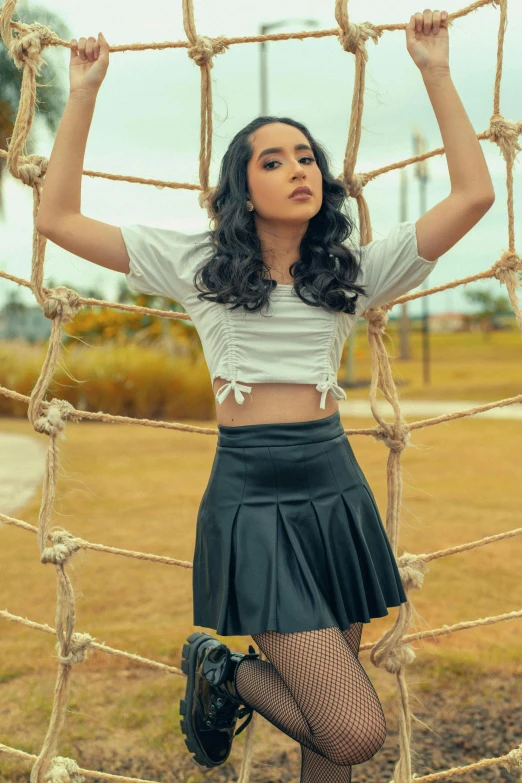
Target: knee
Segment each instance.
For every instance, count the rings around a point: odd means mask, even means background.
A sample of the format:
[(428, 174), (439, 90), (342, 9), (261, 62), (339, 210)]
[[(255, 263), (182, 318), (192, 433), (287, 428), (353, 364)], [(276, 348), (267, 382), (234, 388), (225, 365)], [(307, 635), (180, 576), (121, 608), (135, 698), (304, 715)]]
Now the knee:
[(366, 726), (347, 727), (342, 732), (338, 730), (331, 732), (327, 738), (322, 738), (320, 742), (315, 738), (321, 753), (333, 763), (342, 766), (351, 766), (363, 763), (372, 758), (383, 747), (387, 734), (386, 722), (383, 715), (381, 720)]
[(365, 738), (365, 742), (363, 745), (362, 750), (364, 751), (362, 761), (356, 762), (354, 763), (362, 763), (372, 758), (384, 745), (387, 734), (387, 728), (384, 716), (383, 714), (382, 719)]

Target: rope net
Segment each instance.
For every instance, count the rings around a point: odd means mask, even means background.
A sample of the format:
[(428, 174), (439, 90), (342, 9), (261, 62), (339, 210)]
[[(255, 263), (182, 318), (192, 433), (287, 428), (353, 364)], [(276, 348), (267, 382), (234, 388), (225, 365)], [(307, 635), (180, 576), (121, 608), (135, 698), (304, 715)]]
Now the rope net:
[[(488, 128), (476, 137), (497, 144), (505, 160), (507, 197), (508, 247), (486, 271), (398, 298), (383, 306), (365, 311), (371, 355), (370, 405), (376, 424), (373, 428), (345, 429), (346, 435), (365, 435), (383, 441), (389, 451), (387, 466), (387, 498), (386, 529), (409, 601), (401, 605), (395, 622), (376, 643), (362, 644), (361, 651), (369, 651), (371, 663), (396, 677), (399, 718), (399, 757), (393, 773), (393, 783), (422, 783), (461, 775), (493, 765), (513, 770), (522, 768), (522, 743), (504, 755), (418, 777), (412, 770), (411, 723), (406, 668), (416, 658), (411, 642), (521, 618), (522, 610), (473, 620), (418, 633), (408, 633), (414, 611), (409, 592), (421, 589), (431, 561), (522, 534), (521, 528), (427, 554), (397, 553), (402, 489), (401, 456), (414, 430), (522, 402), (521, 395), (409, 424), (403, 418), (383, 336), (387, 325), (388, 312), (394, 305), (479, 280), (495, 278), (505, 285), (521, 334), (522, 316), (517, 297), (522, 261), (514, 246), (513, 170), (522, 123), (507, 121), (499, 111), (505, 30), (507, 26), (507, 0), (478, 0), (448, 16), (448, 24), (492, 3), (499, 11), (497, 55), (492, 114)], [(75, 631), (75, 597), (66, 567), (74, 552), (83, 548), (190, 569), (193, 563), (173, 558), (116, 548), (74, 537), (65, 528), (50, 527), (59, 465), (58, 441), (68, 421), (87, 420), (165, 428), (216, 436), (218, 430), (171, 422), (132, 418), (77, 410), (68, 401), (60, 399), (45, 400), (60, 354), (62, 325), (71, 321), (82, 307), (98, 306), (190, 321), (189, 314), (87, 298), (65, 286), (46, 288), (42, 282), (47, 239), (33, 229), (32, 275), (30, 281), (0, 271), (0, 277), (30, 288), (52, 325), (46, 358), (30, 398), (0, 385), (0, 394), (28, 404), (28, 417), (36, 432), (49, 435), (38, 526), (0, 513), (0, 522), (36, 534), (41, 563), (55, 565), (57, 580), (56, 629), (0, 610), (1, 618), (57, 637), (58, 668), (51, 718), (40, 754), (34, 755), (0, 744), (0, 751), (32, 763), (30, 783), (83, 783), (85, 778), (141, 783), (140, 779), (79, 768), (75, 760), (55, 755), (65, 719), (73, 666), (85, 660), (88, 650), (95, 650), (175, 675), (184, 675), (180, 669), (99, 643), (89, 634)], [(377, 45), (384, 32), (405, 29), (405, 23), (379, 25), (350, 22), (347, 0), (335, 0), (336, 29), (228, 38), (211, 38), (197, 33), (192, 0), (181, 0), (186, 41), (110, 46), (110, 52), (151, 49), (184, 48), (201, 70), (201, 123), (198, 185), (83, 170), (83, 175), (176, 189), (199, 190), (199, 203), (211, 216), (209, 174), (212, 145), (212, 86), (210, 76), (214, 57), (236, 44), (336, 36), (344, 50), (356, 57), (351, 117), (342, 172), (339, 179), (357, 203), (361, 245), (372, 241), (371, 221), (363, 187), (382, 174), (444, 153), (443, 147), (364, 173), (355, 172), (362, 125), (368, 38)], [(48, 159), (39, 155), (23, 155), (23, 149), (33, 122), (36, 96), (36, 78), (43, 63), (42, 52), (46, 46), (71, 46), (45, 25), (12, 21), (18, 0), (5, 0), (0, 15), (0, 34), (12, 60), (22, 71), (20, 103), (8, 149), (0, 152), (11, 175), (33, 189), (33, 220), (37, 216)], [(257, 713), (245, 732), (244, 750), (238, 783), (249, 782)], [(393, 409), (393, 420), (386, 421), (376, 405), (379, 389)]]

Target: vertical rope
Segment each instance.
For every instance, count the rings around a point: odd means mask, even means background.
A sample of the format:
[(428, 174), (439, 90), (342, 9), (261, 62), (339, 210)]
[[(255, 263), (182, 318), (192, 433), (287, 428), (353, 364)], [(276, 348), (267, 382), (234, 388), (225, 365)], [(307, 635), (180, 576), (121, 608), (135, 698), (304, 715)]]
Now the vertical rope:
[(211, 216), (210, 200), (213, 190), (209, 186), (209, 173), (212, 149), (212, 135), (213, 131), (212, 110), (212, 92), (210, 72), (213, 67), (213, 55), (225, 52), (228, 47), (222, 36), (214, 39), (197, 34), (194, 18), (193, 0), (182, 0), (183, 22), (186, 35), (191, 47), (188, 51), (188, 55), (201, 68), (201, 95), (199, 175), (202, 192), (199, 197), (200, 206), (205, 206)]
[(368, 205), (363, 194), (363, 188), (366, 183), (362, 178), (354, 173), (361, 137), (362, 117), (364, 106), (365, 73), (368, 56), (366, 45), (366, 40), (371, 37), (375, 45), (382, 34), (382, 30), (378, 30), (370, 23), (355, 24), (350, 22), (348, 10), (348, 0), (335, 0), (335, 16), (341, 30), (338, 38), (345, 51), (355, 55), (355, 72), (348, 137), (343, 164), (343, 172), (340, 178), (350, 195), (356, 199), (358, 211), (360, 235), (362, 239), (361, 244), (367, 244), (371, 239), (371, 224)]
[[(36, 431), (49, 436), (37, 535), (41, 562), (54, 564), (57, 572), (56, 647), (59, 663), (51, 718), (42, 749), (31, 771), (31, 783), (55, 783), (67, 779), (74, 783), (80, 783), (77, 765), (73, 760), (55, 756), (58, 739), (65, 720), (72, 666), (84, 660), (92, 639), (88, 634), (76, 634), (74, 592), (64, 566), (79, 546), (67, 532), (50, 530), (56, 488), (59, 453), (57, 438), (61, 437), (68, 419), (74, 418), (74, 409), (66, 401), (54, 399), (43, 408), (42, 404), (53, 377), (60, 352), (62, 325), (73, 319), (80, 306), (78, 294), (65, 286), (49, 289), (43, 288), (43, 273), (46, 239), (33, 228), (31, 285), (36, 298), (52, 325), (47, 354), (29, 401), (28, 417)], [(33, 188), (33, 219), (37, 218), (43, 181), (47, 168), (47, 159), (37, 155), (27, 156), (22, 164), (23, 150), (33, 122), (36, 97), (36, 77), (43, 62), (41, 50), (58, 39), (49, 28), (36, 22), (31, 25), (17, 24), (17, 34), (13, 36), (12, 19), (18, 0), (4, 0), (0, 15), (0, 34), (15, 65), (23, 69), (19, 107), (7, 153), (7, 168), (13, 176)], [(366, 310), (371, 358), (370, 406), (378, 425), (375, 436), (388, 446), (386, 530), (395, 556), (397, 555), (402, 489), (401, 455), (410, 438), (409, 427), (402, 418), (398, 396), (383, 338), (387, 322), (387, 307)], [(372, 240), (370, 213), (363, 192), (367, 177), (354, 173), (361, 138), (368, 37), (377, 43), (383, 31), (368, 23), (354, 24), (349, 21), (348, 0), (335, 0), (335, 15), (340, 28), (339, 40), (345, 51), (355, 55), (355, 72), (349, 130), (340, 180), (357, 203), (362, 245)], [(517, 300), (518, 274), (522, 269), (522, 263), (514, 248), (514, 217), (513, 168), (517, 153), (521, 150), (518, 140), (522, 124), (506, 121), (500, 113), (500, 90), (505, 32), (507, 24), (507, 0), (492, 0), (500, 8), (495, 85), (489, 139), (499, 146), (506, 163), (508, 219), (508, 248), (493, 267), (495, 277), (505, 285), (522, 334), (522, 314)], [(415, 659), (413, 648), (401, 642), (411, 623), (414, 609), (408, 597), (407, 603), (401, 605), (395, 623), (372, 648), (371, 662), (396, 675), (399, 706), (399, 734), (400, 756), (394, 772), (394, 783), (411, 783), (411, 717), (405, 666)], [(229, 46), (223, 37), (214, 39), (197, 34), (192, 0), (182, 0), (184, 28), (190, 45), (188, 55), (201, 69), (200, 149), (199, 157), (200, 203), (212, 214), (209, 175), (212, 147), (212, 90), (210, 74), (215, 54), (223, 53)], [(399, 560), (399, 570), (406, 593), (422, 586), (426, 564), (406, 552)], [(253, 719), (247, 731), (239, 783), (249, 783), (255, 725)], [(378, 389), (393, 408), (394, 419), (390, 424), (381, 416), (377, 406)], [(511, 752), (519, 764), (520, 753)]]

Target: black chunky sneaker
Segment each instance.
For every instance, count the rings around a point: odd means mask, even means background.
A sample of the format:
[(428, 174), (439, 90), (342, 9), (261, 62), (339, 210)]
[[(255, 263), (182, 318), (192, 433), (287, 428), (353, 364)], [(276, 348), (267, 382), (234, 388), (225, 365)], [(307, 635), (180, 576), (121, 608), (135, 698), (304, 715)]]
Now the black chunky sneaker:
[[(233, 739), (252, 721), (253, 709), (243, 703), (236, 689), (236, 673), (239, 662), (245, 658), (259, 658), (250, 644), (248, 654), (232, 653), (227, 646), (208, 634), (200, 632), (195, 632), (189, 636), (182, 652), (182, 670), (187, 676), (187, 684), (185, 698), (180, 701), (181, 726), (187, 748), (194, 754), (195, 761), (204, 766), (211, 767), (223, 764), (229, 756)], [(237, 719), (248, 716), (239, 729), (234, 733)]]

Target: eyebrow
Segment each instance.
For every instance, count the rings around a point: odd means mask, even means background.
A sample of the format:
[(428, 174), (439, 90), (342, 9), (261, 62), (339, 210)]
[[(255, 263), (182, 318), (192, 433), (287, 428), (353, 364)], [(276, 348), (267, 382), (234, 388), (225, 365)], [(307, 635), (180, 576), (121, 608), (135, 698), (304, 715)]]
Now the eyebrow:
[[(258, 160), (265, 155), (273, 153), (278, 153), (283, 152), (283, 148), (279, 147), (271, 147), (273, 148), (268, 148), (262, 151), (259, 155), (257, 160)], [(294, 149), (295, 151), (303, 149), (307, 149), (308, 150), (313, 151), (311, 147), (306, 144), (303, 143), (295, 145)]]

